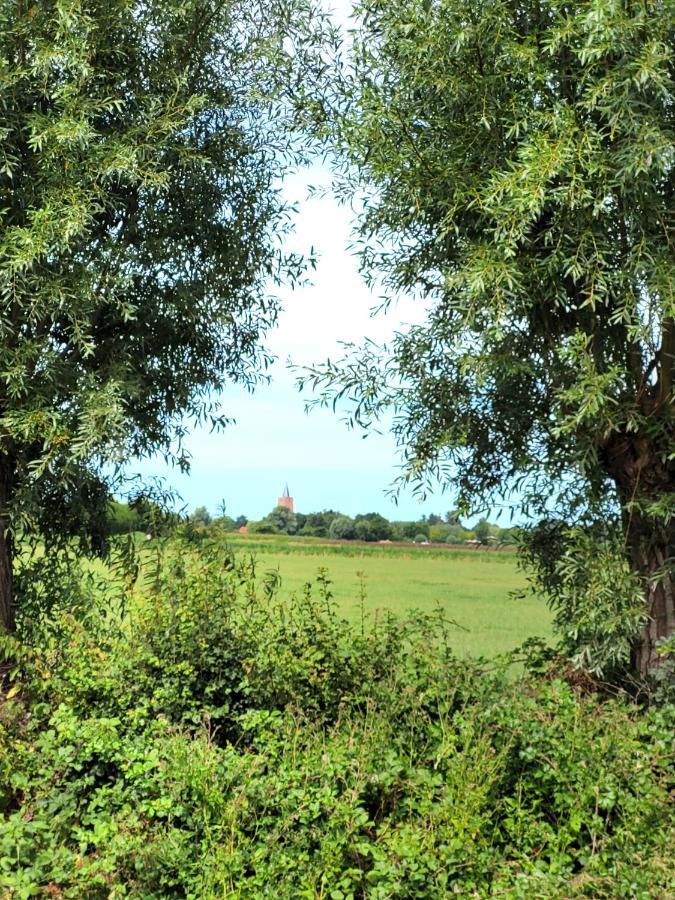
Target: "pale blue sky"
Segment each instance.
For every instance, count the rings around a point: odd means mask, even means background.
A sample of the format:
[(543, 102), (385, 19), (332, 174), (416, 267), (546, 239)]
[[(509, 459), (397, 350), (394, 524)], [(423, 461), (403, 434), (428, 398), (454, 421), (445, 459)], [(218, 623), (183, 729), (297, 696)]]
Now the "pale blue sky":
[(338, 340), (359, 341), (365, 336), (385, 341), (398, 326), (422, 317), (420, 305), (404, 299), (388, 313), (373, 318), (370, 311), (379, 299), (363, 285), (356, 258), (346, 249), (350, 241), (351, 213), (329, 196), (308, 198), (308, 186), (330, 185), (329, 172), (319, 166), (288, 177), (285, 187), (287, 198), (298, 203), (299, 209), (289, 246), (306, 253), (312, 245), (320, 258), (310, 286), (277, 291), (284, 304), (277, 328), (268, 335), (267, 345), (277, 357), (270, 386), (260, 386), (253, 395), (233, 386), (222, 395), (222, 411), (237, 422), (216, 435), (196, 428), (186, 443), (193, 459), (189, 477), (151, 459), (134, 468), (146, 475), (163, 477), (179, 493), (188, 510), (203, 504), (213, 513), (224, 499), (229, 514), (259, 518), (271, 510), (287, 481), (296, 501), (296, 509), (307, 512), (333, 507), (351, 515), (375, 510), (393, 518), (415, 518), (432, 511), (443, 512), (452, 505), (452, 496), (437, 495), (422, 505), (409, 493), (399, 496), (398, 508), (387, 493), (401, 466), (392, 436), (351, 431), (332, 411), (320, 409), (305, 413), (305, 395), (296, 391), (294, 374), (287, 369), (287, 361), (304, 366), (339, 354)]
[[(270, 385), (259, 388), (252, 396), (242, 389), (230, 388), (222, 395), (222, 411), (237, 423), (217, 435), (197, 428), (186, 442), (193, 459), (189, 477), (153, 459), (136, 468), (144, 475), (164, 477), (167, 484), (179, 492), (188, 510), (204, 504), (213, 514), (224, 500), (228, 514), (260, 518), (271, 510), (287, 481), (299, 511), (308, 512), (334, 508), (351, 515), (375, 510), (392, 519), (412, 519), (431, 512), (445, 513), (453, 504), (453, 495), (437, 493), (421, 505), (410, 492), (399, 494), (397, 506), (387, 492), (400, 471), (400, 460), (390, 434), (364, 434), (349, 430), (339, 417), (327, 410), (304, 411), (306, 397), (295, 389), (295, 376), (285, 367), (289, 358), (297, 365), (308, 365), (339, 354), (338, 340), (359, 342), (366, 336), (382, 342), (403, 324), (423, 318), (420, 305), (404, 299), (386, 315), (370, 316), (379, 296), (368, 291), (359, 275), (357, 259), (348, 251), (352, 221), (350, 211), (328, 195), (308, 199), (308, 185), (330, 187), (330, 172), (319, 166), (287, 177), (284, 188), (288, 200), (300, 206), (289, 246), (306, 254), (312, 245), (320, 258), (310, 287), (277, 291), (284, 304), (277, 328), (268, 335), (267, 345), (277, 356)], [(351, 0), (326, 0), (341, 25), (347, 23)]]

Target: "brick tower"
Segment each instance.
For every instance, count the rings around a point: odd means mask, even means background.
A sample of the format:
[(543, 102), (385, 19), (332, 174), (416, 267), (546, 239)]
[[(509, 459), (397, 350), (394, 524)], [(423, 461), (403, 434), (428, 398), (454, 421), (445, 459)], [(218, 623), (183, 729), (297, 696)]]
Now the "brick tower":
[(281, 497), (279, 497), (277, 502), (277, 506), (286, 508), (293, 512), (294, 508), (294, 502), (293, 497), (290, 496), (288, 485), (286, 484), (285, 488)]

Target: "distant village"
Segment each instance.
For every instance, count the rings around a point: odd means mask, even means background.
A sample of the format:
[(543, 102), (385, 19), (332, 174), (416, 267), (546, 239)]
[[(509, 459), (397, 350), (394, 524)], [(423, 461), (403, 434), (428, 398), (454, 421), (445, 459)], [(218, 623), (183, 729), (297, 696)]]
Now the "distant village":
[(295, 500), (286, 484), (275, 505), (266, 516), (258, 520), (251, 520), (244, 514), (233, 517), (223, 512), (214, 516), (205, 506), (199, 506), (186, 516), (163, 512), (158, 505), (144, 498), (125, 503), (115, 502), (111, 504), (108, 529), (111, 534), (127, 533), (137, 531), (155, 533), (170, 530), (184, 522), (196, 527), (214, 527), (226, 532), (244, 535), (280, 535), (321, 538), (334, 541), (359, 541), (371, 543), (462, 544), (477, 547), (496, 547), (516, 544), (519, 533), (519, 527), (503, 528), (483, 518), (470, 525), (462, 520), (456, 509), (440, 514), (424, 515), (415, 520), (389, 520), (378, 512), (369, 512), (351, 516), (331, 509), (307, 513), (296, 511)]
[(308, 513), (296, 512), (294, 498), (286, 484), (273, 509), (261, 520), (250, 520), (244, 515), (234, 518), (224, 515), (212, 516), (204, 506), (196, 508), (188, 518), (191, 523), (202, 526), (216, 526), (226, 531), (244, 534), (280, 534), (322, 538), (339, 541), (360, 541), (385, 543), (396, 542), (464, 544), (476, 546), (496, 546), (512, 544), (517, 540), (518, 528), (503, 528), (482, 518), (470, 527), (462, 522), (457, 511), (449, 511), (444, 514), (423, 515), (417, 520), (389, 520), (377, 512), (359, 514), (353, 517), (335, 510)]

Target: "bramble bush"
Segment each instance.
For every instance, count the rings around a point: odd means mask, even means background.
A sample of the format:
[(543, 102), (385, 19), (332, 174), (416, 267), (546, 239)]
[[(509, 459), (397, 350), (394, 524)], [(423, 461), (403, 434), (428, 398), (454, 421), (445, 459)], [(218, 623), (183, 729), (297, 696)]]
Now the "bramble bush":
[(280, 602), (278, 573), (256, 571), (255, 560), (235, 558), (207, 536), (190, 533), (169, 543), (150, 579), (129, 591), (121, 613), (99, 594), (97, 614), (56, 613), (59, 640), (28, 644), (3, 638), (7, 668), (0, 714), (0, 893), (6, 897), (120, 898), (323, 898), (562, 897), (666, 897), (672, 893), (675, 706), (640, 708), (625, 698), (584, 694), (552, 673), (513, 678), (504, 662), (457, 660), (448, 649), (448, 624), (439, 616), (379, 617), (352, 627), (337, 617), (325, 571), (289, 602)]

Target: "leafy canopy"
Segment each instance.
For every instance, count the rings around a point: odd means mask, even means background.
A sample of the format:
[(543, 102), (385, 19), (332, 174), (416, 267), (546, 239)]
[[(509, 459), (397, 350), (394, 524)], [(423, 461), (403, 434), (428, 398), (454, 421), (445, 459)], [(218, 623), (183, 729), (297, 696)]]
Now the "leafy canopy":
[[(0, 13), (0, 379), (0, 515), (6, 528), (35, 528), (44, 535), (93, 529), (92, 510), (106, 497), (101, 467), (159, 450), (188, 465), (180, 443), (188, 421), (225, 422), (213, 399), (229, 380), (253, 386), (269, 361), (260, 341), (277, 316), (277, 302), (266, 294), (270, 283), (301, 275), (301, 259), (281, 253), (278, 238), (289, 221), (276, 180), (297, 154), (285, 128), (293, 106), (284, 102), (314, 63), (312, 35), (320, 26), (306, 0), (275, 0), (264, 4), (239, 0), (116, 0), (27, 4), (1, 0)], [(304, 40), (292, 49), (293, 35), (301, 28)]]
[[(350, 347), (342, 360), (316, 369), (304, 379), (321, 388), (320, 401), (350, 398), (355, 421), (365, 425), (390, 410), (407, 467), (403, 477), (422, 491), (437, 478), (456, 487), (462, 509), (485, 504), (514, 490), (529, 512), (549, 515), (556, 493), (560, 511), (583, 526), (602, 524), (623, 593), (615, 608), (628, 610), (627, 625), (610, 629), (621, 637), (605, 660), (627, 657), (626, 631), (642, 631), (633, 644), (633, 665), (644, 674), (659, 665), (659, 643), (675, 629), (675, 427), (673, 381), (675, 365), (675, 256), (672, 237), (675, 202), (675, 6), (662, 0), (575, 0), (568, 2), (529, 0), (371, 0), (360, 4), (350, 63), (335, 81), (326, 130), (341, 154), (343, 197), (361, 196), (360, 238), (364, 271), (374, 280), (383, 277), (389, 303), (398, 292), (416, 293), (426, 300), (427, 320), (398, 334), (390, 347)], [(548, 557), (534, 574), (540, 587), (564, 582), (565, 592), (552, 595), (554, 605), (585, 584), (593, 583), (604, 599), (611, 579), (596, 583), (594, 570), (571, 576), (564, 569), (575, 530), (564, 536), (552, 529), (560, 571), (551, 580)], [(588, 638), (601, 617), (589, 616), (583, 627), (585, 646), (604, 647), (601, 634)], [(635, 595), (641, 591), (646, 603), (636, 615)]]
[[(373, 0), (361, 4), (350, 60), (327, 103), (332, 104), (330, 136), (341, 153), (343, 196), (361, 195), (363, 212), (359, 231), (364, 273), (384, 278), (388, 301), (398, 292), (418, 292), (429, 307), (426, 322), (397, 335), (390, 348), (354, 347), (340, 363), (318, 369), (307, 379), (325, 388), (324, 398), (351, 397), (356, 420), (365, 423), (391, 407), (409, 478), (422, 482), (429, 473), (454, 481), (466, 506), (501, 493), (519, 477), (541, 499), (537, 477), (568, 487), (581, 477), (582, 497), (605, 498), (608, 477), (619, 487), (623, 501), (632, 492), (663, 519), (675, 497), (673, 404), (674, 262), (672, 230), (674, 149), (673, 53), (675, 30), (672, 4), (651, 0), (629, 4), (612, 0), (567, 3), (502, 0)], [(626, 439), (639, 434), (653, 462), (652, 482), (621, 470)]]

